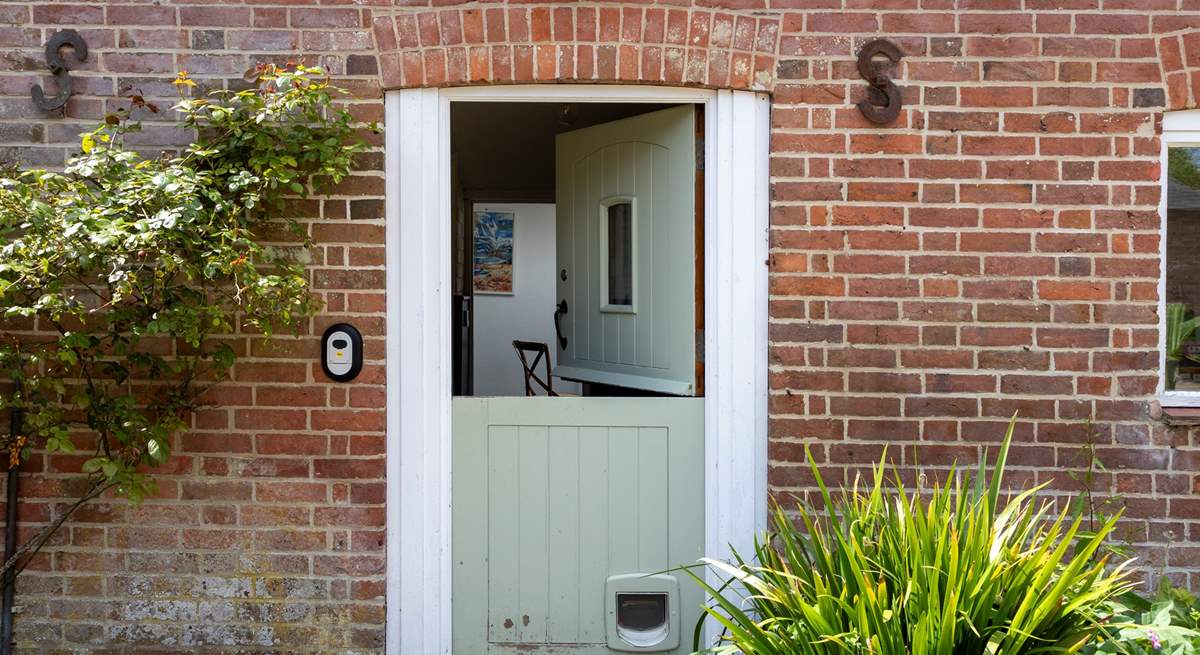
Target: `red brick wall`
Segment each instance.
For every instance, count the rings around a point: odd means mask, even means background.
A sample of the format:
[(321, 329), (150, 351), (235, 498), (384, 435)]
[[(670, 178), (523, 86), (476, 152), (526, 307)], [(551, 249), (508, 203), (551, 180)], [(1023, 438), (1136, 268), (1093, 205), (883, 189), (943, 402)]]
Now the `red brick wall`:
[(394, 13), (377, 11), (373, 29), (380, 49), (381, 78), (385, 87), (392, 88), (469, 84), (556, 81), (639, 82), (745, 89), (767, 89), (773, 84), (781, 19), (777, 12), (712, 11), (709, 7), (690, 8), (687, 1), (660, 6), (641, 7), (660, 3), (528, 5), (520, 2), (508, 7), (472, 3), (461, 9), (431, 9)]
[[(1193, 108), (1191, 40), (1200, 18), (1198, 0), (700, 0), (656, 3), (488, 3), (436, 8), (287, 0), (207, 3), (165, 0), (156, 4), (31, 2), (0, 5), (0, 154), (51, 167), (61, 163), (84, 127), (118, 104), (119, 89), (131, 85), (153, 100), (174, 93), (167, 81), (180, 67), (212, 85), (230, 85), (256, 61), (297, 57), (326, 66), (360, 97), (352, 106), (365, 119), (381, 119), (380, 87), (565, 80), (652, 82), (771, 90), (773, 94), (771, 310), (771, 482), (778, 493), (807, 488), (801, 444), (810, 440), (827, 476), (839, 481), (879, 455), (885, 444), (902, 464), (943, 467), (954, 459), (973, 464), (1015, 411), (1021, 414), (1014, 481), (1050, 481), (1052, 493), (1071, 493), (1086, 419), (1099, 426), (1099, 456), (1114, 474), (1100, 476), (1101, 489), (1125, 495), (1125, 534), (1145, 554), (1144, 565), (1182, 577), (1200, 573), (1200, 500), (1194, 495), (1200, 459), (1194, 432), (1164, 428), (1152, 398), (1157, 374), (1158, 120), (1164, 107)], [(196, 651), (375, 652), (383, 636), (382, 153), (377, 149), (334, 198), (301, 207), (319, 244), (312, 276), (329, 309), (308, 328), (315, 334), (333, 320), (352, 319), (367, 335), (368, 364), (356, 385), (327, 385), (316, 368), (315, 339), (283, 340), (268, 350), (251, 335), (239, 339), (247, 359), (180, 446), (159, 497), (136, 509), (117, 502), (98, 504), (71, 526), (21, 581), (18, 637), (26, 652), (92, 648), (127, 653), (135, 644)], [(906, 54), (898, 75), (907, 106), (893, 126), (873, 127), (852, 106), (866, 91), (853, 62), (856, 46), (879, 35), (894, 39)], [(41, 45), (59, 27), (77, 27), (93, 49), (67, 110), (48, 115), (33, 109), (27, 88), (44, 76)], [(23, 521), (32, 526), (72, 495), (65, 483), (78, 460), (36, 457), (27, 468)], [(179, 143), (174, 132), (153, 124), (143, 137), (148, 148)]]
[[(327, 307), (303, 332), (318, 336), (328, 324), (346, 319), (364, 331), (367, 362), (355, 385), (329, 384), (320, 370), (316, 337), (277, 340), (269, 346), (253, 335), (239, 335), (234, 345), (244, 360), (212, 400), (220, 404), (196, 414), (193, 431), (177, 438), (174, 458), (160, 477), (160, 494), (136, 509), (122, 502), (95, 502), (68, 525), (19, 582), (16, 634), (21, 652), (132, 652), (143, 646), (150, 652), (375, 652), (381, 650), (384, 628), (384, 443), (382, 137), (366, 134), (376, 148), (364, 158), (361, 173), (344, 182), (332, 197), (296, 206), (316, 241), (311, 281)], [(3, 3), (0, 12), (0, 156), (53, 167), (78, 146), (78, 134), (127, 101), (117, 99), (131, 87), (166, 109), (171, 103), (175, 70), (186, 69), (205, 87), (233, 86), (258, 61), (283, 61), (298, 56), (324, 66), (358, 97), (351, 109), (364, 120), (383, 119), (369, 10), (352, 6), (308, 7), (295, 3)], [(78, 29), (90, 47), (90, 58), (72, 74), (79, 92), (62, 111), (43, 113), (34, 108), (28, 93), (31, 83), (50, 84), (41, 51), (48, 36), (63, 26)], [(83, 457), (36, 457), (25, 467), (20, 512), (26, 535), (78, 490), (73, 480)], [(185, 136), (170, 129), (170, 117), (146, 115), (146, 130), (136, 138), (148, 148), (178, 145)]]

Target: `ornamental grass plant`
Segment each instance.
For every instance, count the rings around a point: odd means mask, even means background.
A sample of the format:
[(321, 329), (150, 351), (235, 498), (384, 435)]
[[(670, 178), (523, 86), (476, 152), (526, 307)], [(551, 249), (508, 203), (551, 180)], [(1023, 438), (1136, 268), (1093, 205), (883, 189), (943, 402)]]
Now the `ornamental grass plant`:
[[(1084, 648), (1111, 617), (1110, 601), (1133, 588), (1126, 562), (1112, 563), (1104, 544), (1119, 517), (1113, 516), (1089, 533), (1081, 529), (1083, 519), (1038, 498), (1042, 485), (1005, 497), (1000, 491), (1015, 422), (1009, 426), (990, 476), (982, 464), (973, 476), (955, 467), (940, 485), (918, 480), (916, 488), (906, 488), (895, 469), (881, 462), (849, 488), (831, 494), (810, 454), (808, 458), (819, 488), (822, 510), (802, 501), (795, 506), (797, 522), (777, 504), (773, 510), (774, 531), (757, 541), (750, 559), (735, 552), (732, 564), (712, 559), (702, 560), (727, 583), (711, 587), (699, 572), (688, 571), (714, 598), (701, 619), (720, 623), (724, 631), (718, 644), (702, 652), (754, 655), (862, 654), (883, 655), (1000, 655), (1074, 653)], [(699, 625), (695, 648), (700, 650)]]

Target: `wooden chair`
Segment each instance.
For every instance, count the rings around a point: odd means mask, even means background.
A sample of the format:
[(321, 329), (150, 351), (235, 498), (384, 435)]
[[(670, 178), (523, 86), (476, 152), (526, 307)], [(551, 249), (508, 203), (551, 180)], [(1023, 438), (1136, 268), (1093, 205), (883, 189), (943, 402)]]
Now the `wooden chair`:
[[(552, 377), (550, 367), (550, 356), (547, 344), (543, 342), (537, 342), (514, 340), (512, 344), (522, 365), (524, 373), (525, 396), (537, 396), (531, 381), (536, 383), (545, 391), (547, 396), (560, 396), (553, 388)], [(545, 374), (545, 379), (538, 375), (536, 370), (540, 362), (544, 362)], [(531, 363), (527, 357), (527, 353), (537, 353)]]

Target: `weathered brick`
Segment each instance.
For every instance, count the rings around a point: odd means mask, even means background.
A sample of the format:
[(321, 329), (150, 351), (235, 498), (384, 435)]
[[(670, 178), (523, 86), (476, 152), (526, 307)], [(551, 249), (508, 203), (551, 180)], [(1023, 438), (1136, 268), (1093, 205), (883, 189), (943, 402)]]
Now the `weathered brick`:
[(224, 6), (185, 6), (179, 8), (179, 20), (181, 25), (188, 26), (246, 27), (250, 26), (251, 9), (246, 7)]

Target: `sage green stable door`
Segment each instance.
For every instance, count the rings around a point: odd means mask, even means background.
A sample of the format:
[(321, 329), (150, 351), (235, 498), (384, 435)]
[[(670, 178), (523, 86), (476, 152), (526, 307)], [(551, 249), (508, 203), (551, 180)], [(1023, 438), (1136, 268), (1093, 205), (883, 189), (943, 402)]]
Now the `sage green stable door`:
[[(530, 398), (458, 398), (454, 399), (453, 501), (453, 645), (455, 655), (536, 653), (586, 655), (613, 653), (607, 645), (611, 618), (606, 610), (606, 582), (611, 575), (659, 573), (702, 557), (704, 526), (703, 399), (694, 398)], [(673, 573), (678, 580), (678, 647), (665, 652), (690, 653), (694, 627), (704, 595), (682, 572)]]
[(558, 346), (558, 377), (669, 395), (652, 397), (454, 398), (452, 447), (453, 647), (456, 655), (529, 653), (586, 655), (616, 652), (691, 653), (692, 633), (703, 599), (702, 590), (680, 571), (652, 576), (699, 560), (704, 544), (704, 400), (695, 396), (696, 353), (695, 304), (695, 107), (686, 105), (563, 133), (556, 142), (556, 300), (569, 309), (558, 317), (566, 348)]

